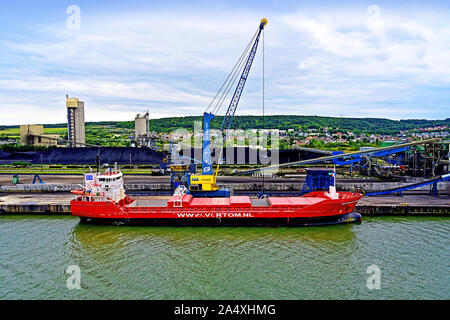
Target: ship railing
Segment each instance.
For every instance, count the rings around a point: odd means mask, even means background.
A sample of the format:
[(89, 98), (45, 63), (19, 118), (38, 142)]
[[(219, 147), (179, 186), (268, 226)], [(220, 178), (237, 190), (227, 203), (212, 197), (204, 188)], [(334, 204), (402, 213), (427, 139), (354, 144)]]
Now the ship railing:
[(88, 195), (84, 195), (83, 197), (82, 195), (82, 201), (95, 202), (103, 202), (107, 201), (107, 197), (105, 196)]
[(340, 192), (339, 194), (341, 199), (349, 199), (354, 197), (354, 194), (350, 193), (346, 193)]
[(174, 204), (173, 206), (178, 208), (182, 207), (182, 196), (177, 196), (176, 200), (175, 198)]
[(185, 186), (181, 185), (179, 185), (175, 190), (173, 196), (175, 197), (173, 207), (175, 207), (179, 208), (183, 206), (182, 204), (182, 200), (183, 196), (187, 193), (187, 189)]

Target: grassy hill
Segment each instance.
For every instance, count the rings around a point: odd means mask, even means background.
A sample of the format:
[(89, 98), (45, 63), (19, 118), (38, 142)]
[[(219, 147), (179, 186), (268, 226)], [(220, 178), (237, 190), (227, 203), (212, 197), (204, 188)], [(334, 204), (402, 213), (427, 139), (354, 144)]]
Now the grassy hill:
[[(293, 129), (297, 131), (305, 131), (309, 129), (319, 129), (327, 126), (331, 132), (342, 131), (352, 131), (357, 134), (361, 133), (374, 134), (394, 134), (400, 131), (412, 130), (418, 128), (447, 125), (450, 126), (450, 118), (442, 120), (409, 119), (405, 120), (394, 120), (379, 118), (348, 118), (313, 116), (283, 115), (277, 115), (273, 116), (266, 116), (264, 119), (260, 116), (235, 116), (233, 123), (232, 128), (247, 129), (278, 129), (282, 130)], [(155, 119), (150, 119), (150, 130), (157, 132), (170, 132), (177, 129), (182, 128), (192, 131), (194, 126), (194, 121), (202, 121), (202, 116), (188, 116), (184, 117), (178, 117)], [(90, 122), (86, 123), (86, 130), (98, 133), (103, 130), (108, 131), (121, 128), (126, 129), (134, 129), (134, 121), (127, 121), (115, 122), (107, 121), (105, 122)], [(66, 124), (45, 124), (44, 129), (45, 133), (63, 133), (67, 131)], [(19, 135), (19, 126), (0, 126), (0, 135)], [(221, 115), (211, 122), (212, 128), (218, 129), (223, 119)]]
[[(284, 130), (291, 129), (302, 131), (309, 129), (319, 129), (327, 126), (331, 132), (342, 131), (352, 131), (357, 134), (361, 133), (374, 134), (394, 134), (400, 131), (411, 130), (425, 127), (446, 125), (450, 127), (450, 118), (443, 120), (424, 120), (420, 119), (394, 120), (378, 118), (344, 118), (334, 117), (283, 115), (277, 115), (273, 116), (266, 116), (264, 119), (260, 116), (235, 116), (232, 127), (243, 129), (259, 129), (263, 128)], [(194, 121), (202, 121), (202, 117), (178, 117), (174, 118), (150, 119), (150, 127), (152, 131), (161, 132), (169, 132), (178, 128), (184, 128), (192, 131)], [(218, 129), (222, 121), (223, 117), (217, 117), (211, 124), (212, 128)], [(130, 123), (120, 123), (119, 125), (124, 127), (133, 128), (134, 124)]]

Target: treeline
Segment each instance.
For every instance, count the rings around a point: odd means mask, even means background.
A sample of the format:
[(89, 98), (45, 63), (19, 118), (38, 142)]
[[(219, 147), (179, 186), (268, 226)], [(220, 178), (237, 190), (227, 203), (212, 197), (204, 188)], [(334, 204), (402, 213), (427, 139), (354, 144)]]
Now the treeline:
[[(273, 116), (235, 116), (233, 121), (232, 128), (237, 129), (275, 129), (284, 130), (293, 129), (297, 131), (305, 132), (309, 129), (318, 130), (327, 126), (332, 134), (339, 131), (351, 131), (357, 134), (365, 133), (368, 134), (395, 134), (401, 131), (412, 130), (418, 128), (447, 125), (450, 126), (450, 118), (443, 120), (410, 119), (406, 120), (394, 120), (378, 118), (345, 118), (333, 117), (285, 115), (277, 115)], [(194, 121), (202, 121), (202, 117), (189, 117), (181, 117), (154, 119), (150, 119), (150, 130), (157, 132), (169, 132), (179, 128), (184, 128), (191, 131), (194, 125)], [(211, 128), (218, 129), (222, 123), (223, 117), (219, 116), (211, 122)], [(135, 125), (131, 121), (131, 128)], [(129, 127), (130, 123), (123, 127)]]
[(0, 145), (0, 151), (7, 152), (20, 152), (41, 151), (46, 151), (57, 147), (55, 146), (39, 146), (25, 145), (21, 145), (18, 143), (13, 143), (11, 144), (4, 144)]
[[(232, 125), (232, 129), (275, 129), (284, 130), (293, 129), (296, 131), (305, 132), (310, 129), (318, 130), (328, 126), (330, 133), (335, 133), (339, 131), (351, 131), (356, 134), (366, 133), (367, 134), (395, 134), (401, 131), (412, 130), (418, 128), (447, 125), (450, 126), (450, 118), (443, 120), (410, 119), (406, 120), (394, 120), (379, 118), (347, 118), (315, 116), (279, 115), (272, 116), (235, 116)], [(193, 131), (195, 121), (202, 121), (202, 116), (187, 116), (185, 117), (178, 117), (155, 119), (150, 119), (150, 130), (157, 132), (170, 132), (182, 128)], [(92, 126), (109, 126), (119, 128), (123, 128), (134, 129), (134, 121), (123, 121), (119, 122), (107, 121), (101, 122), (90, 122), (86, 123), (87, 129)], [(211, 127), (215, 129), (219, 129), (223, 119), (223, 116), (217, 116), (211, 123)], [(45, 124), (44, 128), (57, 127), (63, 127), (67, 124)], [(19, 127), (17, 126), (0, 126), (0, 130), (10, 128)]]

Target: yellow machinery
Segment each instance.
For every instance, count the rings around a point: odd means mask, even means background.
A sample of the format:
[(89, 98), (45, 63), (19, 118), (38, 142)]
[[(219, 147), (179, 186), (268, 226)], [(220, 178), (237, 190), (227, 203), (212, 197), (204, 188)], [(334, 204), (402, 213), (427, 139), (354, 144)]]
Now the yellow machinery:
[[(204, 196), (229, 196), (230, 190), (225, 188), (221, 189), (217, 188), (216, 182), (219, 166), (217, 166), (215, 173), (213, 172), (211, 154), (210, 121), (214, 119), (214, 115), (219, 111), (220, 107), (232, 86), (234, 85), (234, 81), (238, 79), (238, 75), (240, 71), (242, 72), (225, 116), (221, 125), (219, 131), (224, 133), (223, 141), (225, 142), (227, 132), (230, 128), (243, 90), (251, 68), (252, 63), (256, 54), (261, 34), (267, 24), (267, 19), (262, 19), (254, 36), (242, 55), (209, 106), (204, 114), (203, 127), (204, 125), (203, 136), (202, 161), (202, 173), (189, 176), (189, 191), (195, 192), (196, 194), (204, 192)], [(221, 92), (221, 98), (216, 99)]]
[(189, 188), (190, 191), (215, 191), (219, 190), (219, 187), (217, 187), (216, 182), (216, 175), (204, 175), (199, 174), (195, 175), (191, 175), (190, 177)]

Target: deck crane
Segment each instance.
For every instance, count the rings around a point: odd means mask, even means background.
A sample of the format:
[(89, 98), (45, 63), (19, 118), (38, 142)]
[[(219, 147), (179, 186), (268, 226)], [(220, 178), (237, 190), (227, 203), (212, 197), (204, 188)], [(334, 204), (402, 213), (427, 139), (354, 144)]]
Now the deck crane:
[(213, 149), (211, 144), (210, 129), (210, 122), (214, 119), (216, 114), (238, 76), (241, 69), (242, 72), (220, 128), (219, 132), (225, 131), (222, 139), (224, 143), (228, 132), (230, 128), (243, 90), (256, 54), (261, 34), (268, 22), (264, 17), (260, 23), (256, 32), (225, 81), (211, 102), (204, 114), (203, 121), (202, 169), (201, 174), (190, 175), (189, 180), (189, 191), (196, 193), (196, 195), (213, 196), (229, 196), (230, 193), (228, 189), (220, 189), (216, 184), (219, 166), (218, 164), (214, 174), (212, 164), (212, 157), (211, 153)]

